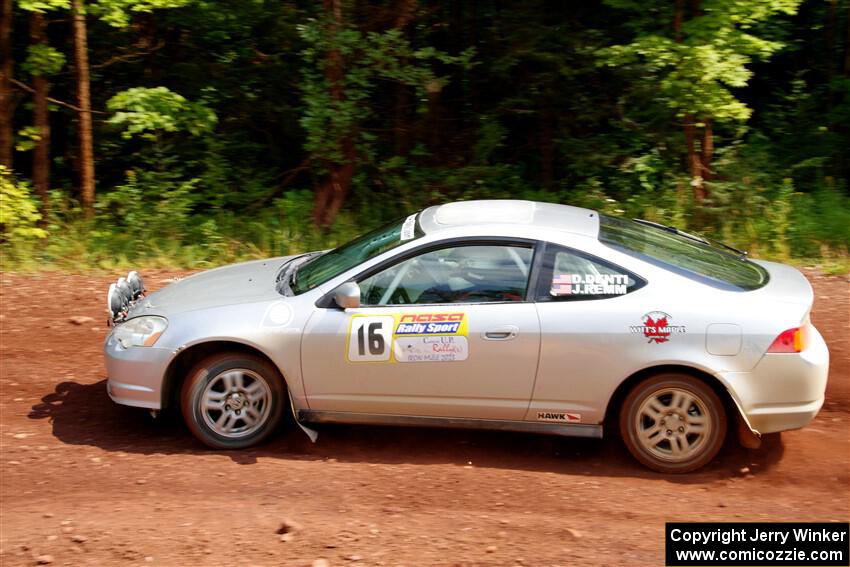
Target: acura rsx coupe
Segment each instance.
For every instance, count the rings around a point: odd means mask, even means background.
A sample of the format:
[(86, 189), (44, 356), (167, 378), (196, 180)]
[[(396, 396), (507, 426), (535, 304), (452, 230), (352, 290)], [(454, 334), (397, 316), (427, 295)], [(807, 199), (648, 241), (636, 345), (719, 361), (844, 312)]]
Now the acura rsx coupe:
[(604, 429), (618, 430), (631, 454), (645, 466), (668, 473), (693, 471), (715, 458), (730, 430), (754, 445), (763, 434), (803, 427), (813, 419), (824, 401), (829, 351), (809, 319), (814, 291), (801, 273), (788, 265), (748, 259), (742, 251), (661, 224), (617, 218), (591, 210), (562, 205), (507, 200), (457, 202), (429, 208), (364, 235), (336, 249), (222, 267), (182, 279), (148, 296), (136, 271), (109, 287), (108, 306), (114, 326), (105, 343), (108, 393), (115, 402), (155, 410), (179, 406), (192, 433), (212, 448), (238, 449), (255, 445), (271, 435), (286, 412), (315, 441), (314, 422), (480, 428), (600, 438)]

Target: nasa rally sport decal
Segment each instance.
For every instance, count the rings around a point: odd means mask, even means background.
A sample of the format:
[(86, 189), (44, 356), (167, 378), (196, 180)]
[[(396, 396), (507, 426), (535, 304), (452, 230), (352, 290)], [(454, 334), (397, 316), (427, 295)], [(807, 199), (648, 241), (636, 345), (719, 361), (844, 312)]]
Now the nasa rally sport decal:
[(352, 315), (349, 329), (346, 359), (351, 362), (451, 362), (467, 360), (469, 350), (467, 336), (468, 330), (466, 314), (462, 312), (427, 312), (419, 313), (376, 315)]
[(669, 341), (671, 336), (675, 334), (683, 334), (687, 331), (685, 326), (670, 325), (673, 316), (661, 311), (651, 311), (642, 317), (642, 325), (631, 326), (630, 331), (634, 334), (642, 334), (648, 339), (648, 343), (652, 343), (661, 344)]

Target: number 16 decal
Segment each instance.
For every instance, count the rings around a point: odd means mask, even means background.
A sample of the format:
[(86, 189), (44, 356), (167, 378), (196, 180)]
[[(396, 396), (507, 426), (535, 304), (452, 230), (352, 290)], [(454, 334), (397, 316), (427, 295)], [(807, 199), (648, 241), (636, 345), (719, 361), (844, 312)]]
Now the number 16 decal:
[(353, 316), (351, 322), (348, 340), (347, 357), (350, 362), (365, 362), (388, 361), (391, 355), (392, 336), (394, 320), (393, 316)]

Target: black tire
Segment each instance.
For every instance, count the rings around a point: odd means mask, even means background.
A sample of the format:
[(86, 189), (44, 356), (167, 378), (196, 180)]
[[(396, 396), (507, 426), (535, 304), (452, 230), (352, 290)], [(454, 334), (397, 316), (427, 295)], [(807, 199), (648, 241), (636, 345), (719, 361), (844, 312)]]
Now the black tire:
[(699, 469), (714, 459), (722, 447), (726, 438), (727, 418), (723, 403), (711, 387), (695, 377), (684, 374), (667, 373), (654, 376), (636, 385), (625, 398), (620, 413), (620, 431), (627, 448), (636, 459), (649, 468), (662, 473), (686, 473)]
[[(259, 444), (274, 432), (280, 422), (287, 399), (285, 382), (279, 371), (264, 359), (246, 353), (223, 353), (210, 356), (200, 361), (191, 371), (184, 382), (181, 391), (181, 408), (187, 426), (198, 439), (210, 447), (218, 449), (241, 449)], [(221, 409), (212, 409), (213, 405), (219, 405), (219, 397)]]

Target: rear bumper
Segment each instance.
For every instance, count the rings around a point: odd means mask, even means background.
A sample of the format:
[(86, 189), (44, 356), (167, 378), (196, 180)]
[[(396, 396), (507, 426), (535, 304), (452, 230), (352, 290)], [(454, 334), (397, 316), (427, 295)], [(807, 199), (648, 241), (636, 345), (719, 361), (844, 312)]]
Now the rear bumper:
[(766, 354), (750, 372), (728, 372), (721, 375), (729, 387), (751, 428), (761, 434), (801, 428), (811, 422), (823, 405), (829, 368), (829, 353), (825, 342), (819, 332), (812, 326), (811, 343), (807, 349), (798, 354)]
[(113, 401), (120, 404), (151, 409), (162, 409), (162, 390), (165, 373), (173, 355), (172, 350), (152, 347), (139, 347), (123, 348), (109, 337), (104, 347), (105, 361), (107, 372), (107, 393)]

